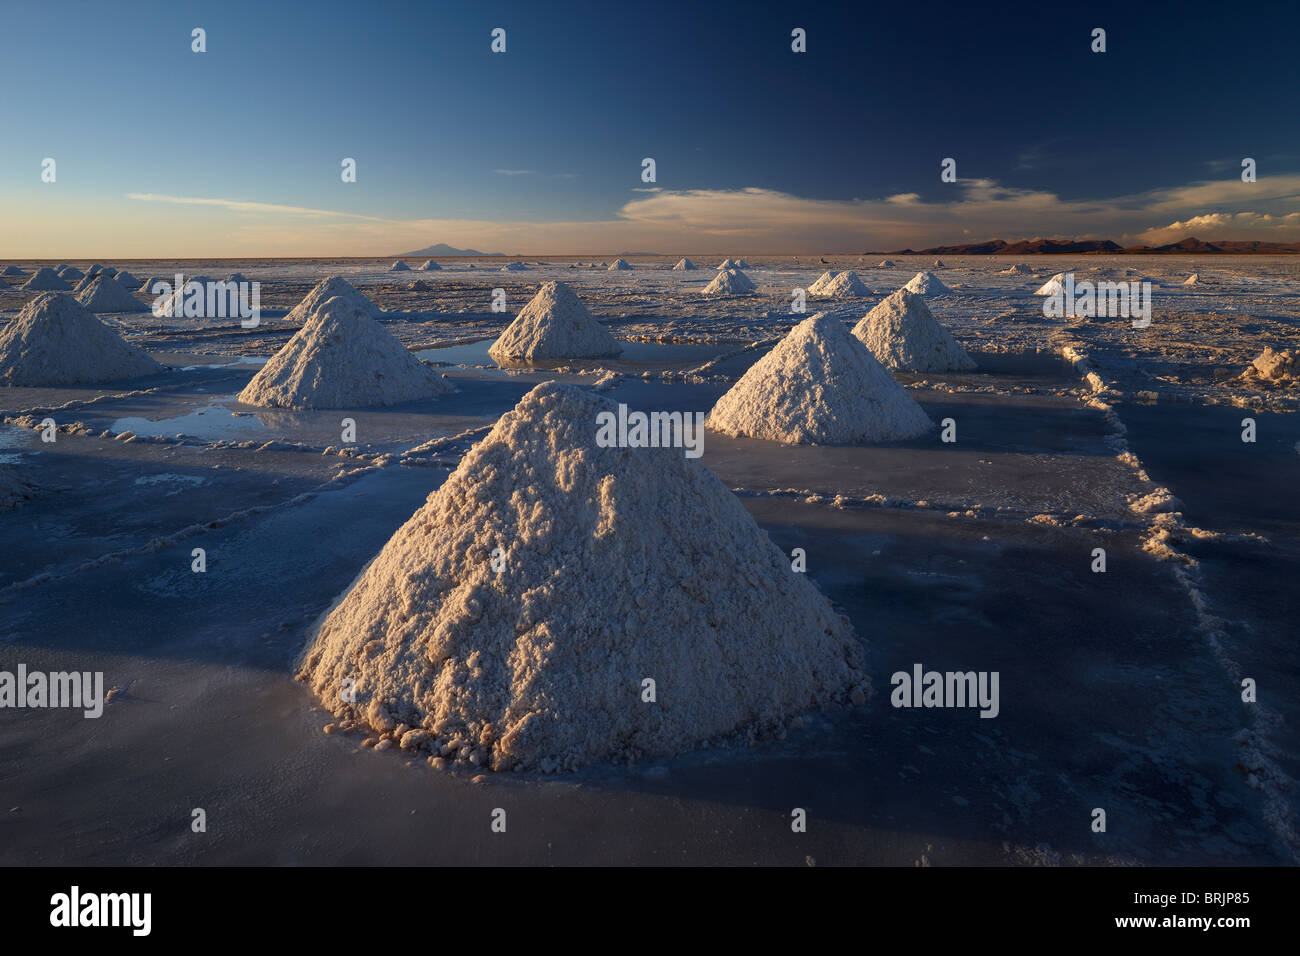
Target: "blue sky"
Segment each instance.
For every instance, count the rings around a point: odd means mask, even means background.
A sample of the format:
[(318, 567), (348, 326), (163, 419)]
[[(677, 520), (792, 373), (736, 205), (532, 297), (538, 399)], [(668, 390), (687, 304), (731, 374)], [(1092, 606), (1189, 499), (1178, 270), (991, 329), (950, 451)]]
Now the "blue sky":
[[(1193, 232), (1204, 238), (1300, 238), (1300, 69), (1293, 51), (1300, 13), (1296, 4), (1200, 4), (470, 3), (31, 3), (6, 0), (0, 20), (0, 206), (8, 210), (0, 255), (381, 255), (438, 242), (511, 252), (690, 251), (778, 252), (850, 251), (1036, 235), (1098, 235), (1133, 241), (1163, 241)], [(1259, 162), (1259, 183), (1240, 183), (1240, 159)], [(940, 159), (957, 159), (957, 184), (939, 182)], [(1107, 53), (1089, 52), (1091, 29), (1107, 29)], [(340, 182), (341, 158), (357, 159), (358, 182)], [(808, 53), (791, 53), (790, 30), (807, 30)], [(640, 160), (655, 157), (657, 183), (640, 182)], [(507, 30), (507, 53), (489, 51), (493, 27)], [(44, 157), (57, 159), (57, 183), (39, 181)], [(207, 53), (190, 52), (193, 27), (207, 30)]]

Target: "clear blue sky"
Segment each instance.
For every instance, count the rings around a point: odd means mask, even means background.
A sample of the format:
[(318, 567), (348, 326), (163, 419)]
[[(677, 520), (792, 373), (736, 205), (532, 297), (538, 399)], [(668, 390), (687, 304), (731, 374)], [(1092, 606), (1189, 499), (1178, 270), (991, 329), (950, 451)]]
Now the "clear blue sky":
[[(1160, 191), (1238, 178), (1240, 157), (1256, 157), (1262, 179), (1300, 173), (1296, 4), (632, 3), (44, 2), (5, 1), (0, 20), (0, 201), (18, 227), (0, 236), (0, 255), (74, 255), (119, 239), (123, 253), (193, 253), (364, 254), (444, 241), (459, 245), (517, 243), (521, 247), (669, 242), (679, 221), (680, 248), (722, 247), (692, 235), (715, 225), (743, 253), (752, 233), (770, 243), (783, 215), (818, 217), (820, 205), (865, 201), (861, 244), (885, 247), (907, 231), (908, 203), (894, 219), (872, 204), (901, 193), (914, 196), (917, 242), (981, 238), (1018, 225), (1024, 234), (1129, 233), (1210, 212), (1270, 217), (1231, 225), (1271, 234), (1296, 207), (1293, 188), (1195, 196), (1165, 215)], [(944, 209), (977, 179), (1015, 192), (1013, 207)], [(133, 194), (293, 206), (316, 212), (187, 205), (127, 198)], [(833, 205), (826, 249), (851, 227), (852, 206)], [(643, 156), (657, 159), (659, 194), (639, 191)], [(959, 186), (939, 182), (938, 162), (957, 157)], [(1083, 202), (1133, 207), (1112, 223)], [(1108, 53), (1088, 51), (1093, 26), (1107, 28)], [(790, 52), (790, 29), (807, 29), (809, 53)], [(340, 182), (341, 158), (358, 160), (358, 183)], [(58, 161), (58, 183), (40, 183), (40, 160)], [(191, 53), (191, 28), (206, 28), (208, 52)], [(507, 30), (507, 53), (490, 53), (490, 30)], [(739, 210), (764, 210), (765, 220), (726, 222)], [(646, 202), (644, 215), (627, 228), (627, 203)], [(747, 207), (722, 194), (756, 189)], [(1023, 198), (1054, 195), (1061, 206)]]

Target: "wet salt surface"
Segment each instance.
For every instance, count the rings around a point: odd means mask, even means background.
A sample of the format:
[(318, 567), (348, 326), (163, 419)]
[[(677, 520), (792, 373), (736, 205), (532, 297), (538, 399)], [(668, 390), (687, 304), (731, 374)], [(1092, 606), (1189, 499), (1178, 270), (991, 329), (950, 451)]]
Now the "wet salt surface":
[[(568, 372), (473, 369), (502, 319), (489, 313), (471, 272), (421, 273), (433, 295), (399, 292), (379, 273), (357, 279), (392, 311), (386, 325), (413, 348), (482, 336), (447, 372), (459, 391), (443, 399), (390, 409), (306, 413), (244, 408), (231, 399), (291, 330), (166, 330), (164, 346), (185, 363), (164, 376), (102, 388), (0, 390), (4, 415), (72, 403), (49, 414), (88, 426), (96, 436), (61, 434), (54, 445), (0, 426), (0, 441), (42, 493), (0, 522), (0, 649), (36, 669), (104, 669), (106, 685), (124, 690), (94, 725), (63, 711), (9, 712), (0, 724), (0, 778), (19, 813), (0, 815), (0, 863), (804, 863), (891, 863), (1109, 862), (1241, 864), (1295, 862), (1233, 736), (1250, 722), (1171, 565), (1141, 552), (1142, 524), (1126, 508), (1139, 482), (1116, 458), (1103, 412), (1082, 404), (1079, 375), (1056, 358), (1061, 334), (1081, 342), (1127, 397), (1151, 388), (1155, 402), (1116, 401), (1131, 447), (1156, 480), (1182, 499), (1189, 525), (1262, 537), (1183, 545), (1199, 563), (1194, 583), (1225, 624), (1221, 645), (1293, 727), (1300, 671), (1293, 645), (1297, 605), (1296, 415), (1202, 404), (1204, 387), (1152, 376), (1232, 366), (1300, 313), (1288, 272), (1261, 274), (1250, 292), (1177, 294), (1176, 308), (1260, 313), (1245, 324), (1171, 320), (1144, 338), (1099, 323), (1072, 327), (1042, 320), (1032, 277), (997, 277), (975, 268), (952, 269), (963, 292), (933, 305), (981, 365), (975, 374), (899, 376), (933, 419), (954, 418), (959, 442), (945, 446), (932, 436), (878, 447), (791, 447), (706, 434), (703, 463), (721, 476), (784, 551), (805, 548), (810, 573), (866, 642), (876, 694), (865, 709), (823, 719), (749, 751), (702, 751), (637, 767), (598, 767), (561, 780), (492, 776), (482, 785), (319, 731), (326, 719), (290, 675), (311, 624), (452, 468), (474, 435), (403, 465), (338, 457), (340, 418), (356, 419), (359, 453), (394, 453), (489, 425), (537, 381), (556, 378), (591, 386), (604, 359)], [(752, 273), (772, 299), (703, 304), (691, 296), (713, 273), (590, 275), (580, 281), (615, 333), (696, 337), (667, 361), (638, 357), (603, 394), (637, 409), (704, 410), (766, 349), (760, 347), (714, 366), (707, 382), (664, 379), (789, 327), (775, 290), (816, 276), (786, 268)], [(890, 675), (919, 661), (927, 668), (1001, 671), (1001, 715), (889, 707)], [(118, 442), (96, 434), (139, 419), (187, 441)], [(878, 270), (851, 265), (876, 292), (889, 292), (918, 269)], [(490, 840), (484, 820), (498, 805), (511, 807), (511, 841)], [(185, 821), (195, 804), (227, 823), (194, 840)], [(566, 273), (541, 270), (482, 278), (515, 289)], [(267, 265), (286, 298), (312, 284), (286, 267)], [(790, 807), (812, 807), (808, 834), (789, 833)], [(1092, 519), (1081, 528), (1032, 522), (1039, 514)], [(1239, 420), (1254, 413), (1260, 441), (1242, 446)], [(1091, 834), (1088, 812), (1106, 806), (1110, 832)], [(1282, 739), (1279, 766), (1296, 780), (1294, 745)], [(1232, 281), (1223, 259), (1188, 270)], [(213, 444), (246, 439), (285, 443), (261, 450)], [(1096, 546), (1107, 548), (1108, 573), (1088, 571)], [(207, 549), (208, 572), (190, 571), (192, 547)], [(878, 297), (843, 308), (846, 323), (861, 315)], [(249, 432), (206, 431), (222, 418)]]
[[(620, 341), (623, 351), (618, 357), (594, 359), (574, 359), (532, 362), (509, 366), (543, 369), (563, 367), (578, 367), (624, 369), (634, 366), (638, 369), (679, 365), (698, 365), (724, 354), (728, 349), (716, 345), (627, 341)], [(487, 352), (495, 339), (488, 338), (472, 343), (417, 351), (418, 357), (432, 363), (446, 363), (451, 365), (501, 367)]]

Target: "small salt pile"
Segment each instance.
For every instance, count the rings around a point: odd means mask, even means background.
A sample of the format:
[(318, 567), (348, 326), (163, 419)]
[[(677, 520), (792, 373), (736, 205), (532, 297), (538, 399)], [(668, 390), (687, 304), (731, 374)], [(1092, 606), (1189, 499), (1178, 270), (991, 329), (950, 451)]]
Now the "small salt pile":
[(22, 277), (28, 274), (20, 268), (13, 265), (8, 265), (0, 272), (0, 276), (11, 277)]
[[(618, 415), (614, 402), (572, 386), (548, 383), (537, 386), (506, 414), (386, 545), (316, 629), (297, 672), (332, 714), (442, 768), (455, 764), (498, 771), (568, 771), (606, 760), (672, 756), (708, 741), (780, 732), (786, 721), (807, 710), (843, 701), (863, 703), (869, 690), (862, 645), (806, 574), (791, 572), (790, 563), (718, 477), (677, 448), (613, 448), (597, 441), (599, 414)], [(340, 693), (345, 686), (357, 689), (352, 701)], [(652, 685), (658, 703), (645, 703)]]
[(702, 290), (703, 294), (715, 296), (740, 295), (751, 295), (755, 290), (754, 284), (745, 274), (733, 268), (717, 273), (713, 280)]
[[(190, 300), (193, 305), (198, 298), (202, 299), (202, 306), (198, 309), (199, 317), (207, 313), (208, 286), (215, 280), (203, 275), (197, 275), (184, 280), (180, 288), (174, 288), (171, 293), (164, 298), (160, 294), (158, 299), (152, 306), (152, 313), (158, 317), (180, 317), (184, 315), (186, 299)], [(78, 287), (79, 291), (90, 282), (92, 277), (88, 277), (87, 281)], [(176, 281), (173, 276), (168, 282), (169, 286)]]
[(696, 265), (688, 258), (683, 257), (672, 267), (673, 271), (692, 271), (697, 269)]
[(127, 271), (123, 270), (117, 273), (113, 278), (125, 289), (129, 290), (137, 288), (141, 281)]
[(618, 258), (608, 268), (609, 271), (624, 270), (631, 270), (633, 267), (622, 258)]
[(923, 296), (903, 288), (887, 297), (875, 306), (854, 328), (853, 334), (865, 344), (882, 364), (892, 369), (924, 372), (970, 370), (976, 367), (975, 363), (955, 339), (934, 317)]
[(892, 260), (886, 259), (879, 262), (877, 268), (895, 268), (897, 264)]
[(1185, 286), (1190, 286), (1200, 284), (1200, 279), (1199, 274), (1194, 273), (1182, 283)]
[(814, 292), (810, 289), (813, 294), (827, 298), (858, 298), (873, 295), (872, 291), (858, 276), (855, 271), (850, 270), (835, 275), (818, 289)]
[(71, 286), (48, 267), (42, 267), (20, 287), (25, 291), (51, 291), (66, 292), (71, 290)]
[(441, 271), (442, 268), (439, 263), (431, 259), (425, 262), (420, 268), (420, 271)]
[(1300, 350), (1275, 350), (1271, 347), (1266, 346), (1262, 353), (1254, 359), (1241, 378), (1253, 384), (1271, 386), (1286, 386), (1300, 384)]
[(66, 386), (99, 383), (148, 375), (162, 371), (162, 366), (140, 349), (127, 343), (115, 332), (66, 294), (46, 293), (33, 298), (0, 332), (0, 383), (12, 386)]
[(911, 396), (839, 320), (826, 313), (817, 313), (796, 326), (778, 345), (752, 366), (716, 404), (707, 419), (707, 427), (725, 434), (798, 444), (847, 444), (908, 439), (924, 433), (932, 426), (929, 418)]
[(149, 310), (147, 306), (137, 299), (118, 282), (115, 276), (110, 276), (102, 272), (92, 280), (92, 285), (81, 293), (77, 298), (80, 304), (91, 312), (100, 314), (113, 313), (140, 312)]
[(510, 272), (519, 271), (525, 271), (529, 267), (522, 262), (515, 261), (517, 262), (512, 262), (502, 267), (501, 271), (506, 271)]
[(442, 377), (412, 354), (371, 316), (365, 306), (350, 298), (335, 297), (322, 304), (277, 354), (257, 373), (237, 398), (248, 405), (304, 409), (321, 408), (351, 408), (390, 405), (445, 394), (452, 388)]
[(1045, 283), (1040, 288), (1036, 290), (1034, 294), (1040, 296), (1047, 296), (1060, 295), (1064, 294), (1066, 278), (1069, 273), (1059, 273), (1054, 275)]
[(919, 272), (903, 287), (907, 290), (918, 294), (936, 296), (946, 294), (951, 291), (943, 282), (929, 272)]
[(730, 258), (726, 258), (722, 263), (717, 266), (717, 271), (721, 271), (739, 269), (738, 263), (734, 260)]
[(826, 271), (806, 289), (808, 293), (814, 295), (819, 295), (839, 273), (836, 271)]
[(563, 282), (551, 281), (544, 284), (489, 349), (489, 354), (497, 363), (574, 358), (612, 357), (621, 354), (622, 347), (606, 328), (598, 322), (570, 286)]
[(936, 258), (933, 263), (932, 268), (942, 268), (946, 266), (941, 259)]
[(391, 272), (398, 272), (411, 271), (409, 266), (404, 261), (399, 260), (394, 262), (388, 271)]
[(371, 317), (378, 317), (383, 314), (380, 308), (343, 278), (335, 276), (321, 281), (285, 316), (284, 322), (299, 324), (304, 322), (327, 301), (335, 297), (347, 299), (366, 309)]

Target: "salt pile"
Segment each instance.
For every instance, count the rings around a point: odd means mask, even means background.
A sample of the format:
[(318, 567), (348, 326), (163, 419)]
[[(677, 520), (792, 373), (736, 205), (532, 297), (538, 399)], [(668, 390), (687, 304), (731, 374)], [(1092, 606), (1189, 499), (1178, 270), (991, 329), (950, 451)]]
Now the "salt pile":
[(924, 295), (943, 295), (951, 291), (943, 282), (928, 272), (919, 272), (903, 287), (912, 292)]
[(84, 275), (78, 283), (73, 288), (74, 294), (79, 294), (90, 288), (100, 273)]
[(102, 273), (91, 281), (94, 283), (77, 297), (80, 304), (90, 311), (96, 313), (119, 313), (147, 311), (147, 307), (130, 293), (117, 281), (116, 277)]
[(1029, 274), (1032, 270), (1026, 265), (1021, 263), (1017, 263), (997, 273), (999, 275), (1016, 275)]
[(90, 266), (86, 274), (91, 277), (96, 275), (103, 270), (103, 266), (96, 263)]
[(878, 264), (878, 268), (895, 268), (897, 264), (893, 261), (888, 259), (884, 259)]
[(19, 277), (27, 275), (25, 271), (13, 265), (10, 265), (5, 267), (3, 271), (0, 274), (7, 277)]
[(873, 294), (871, 289), (858, 277), (855, 271), (850, 270), (837, 274), (822, 286), (815, 294), (822, 297), (835, 298), (856, 298), (863, 297)]
[(394, 262), (388, 271), (393, 272), (411, 271), (409, 266), (404, 262), (400, 260)]
[(247, 283), (251, 281), (241, 273), (235, 272), (227, 276), (223, 281), (228, 284)]
[(322, 304), (279, 352), (270, 359), (238, 396), (238, 401), (251, 405), (304, 409), (319, 408), (351, 408), (390, 405), (445, 394), (452, 389), (433, 369), (423, 363), (373, 318), (364, 304), (350, 298), (334, 297)]
[(936, 258), (933, 263), (932, 268), (942, 268), (946, 266), (941, 259)]
[(631, 270), (633, 267), (627, 263), (624, 259), (618, 258), (608, 268), (609, 271), (622, 270)]
[(420, 271), (441, 271), (442, 267), (435, 260), (429, 259), (420, 267)]
[(522, 262), (517, 262), (512, 262), (502, 267), (501, 271), (524, 271), (529, 268)]
[(839, 273), (835, 271), (826, 271), (806, 289), (808, 293), (814, 295), (820, 294)]
[(719, 296), (728, 295), (748, 295), (754, 292), (755, 287), (752, 281), (742, 273), (734, 269), (729, 269), (718, 273), (710, 283), (702, 290), (703, 294)]
[(570, 286), (562, 282), (551, 281), (544, 284), (489, 349), (489, 354), (496, 362), (606, 357), (621, 355), (622, 348), (607, 329), (598, 322)]
[(165, 299), (161, 297), (152, 305), (152, 311), (155, 316), (161, 317), (166, 316), (179, 317), (184, 315), (186, 299), (194, 300), (199, 296), (195, 289), (203, 289), (203, 307), (199, 310), (200, 316), (207, 315), (207, 286), (214, 281), (209, 277), (200, 275), (185, 279), (181, 287), (173, 290)]
[(1053, 276), (1033, 294), (1040, 296), (1046, 296), (1063, 295), (1065, 290), (1065, 284), (1068, 273), (1059, 273)]
[(1190, 286), (1199, 284), (1200, 281), (1199, 274), (1194, 273), (1182, 283), (1185, 286)]
[[(789, 716), (846, 699), (862, 704), (869, 686), (861, 648), (848, 622), (770, 540), (718, 478), (679, 449), (602, 447), (596, 443), (598, 414), (618, 412), (613, 402), (571, 386), (546, 382), (524, 396), (390, 540), (318, 628), (297, 674), (345, 726), (370, 729), (402, 749), (431, 754), (436, 767), (454, 763), (492, 770), (566, 771), (603, 760), (674, 755), (711, 739), (777, 731)], [(355, 704), (340, 699), (346, 677), (356, 689)], [(646, 678), (653, 679), (656, 702), (643, 701)], [(494, 571), (493, 549), (500, 547), (504, 562)]]
[(418, 280), (408, 284), (407, 288), (411, 291), (426, 292), (430, 291), (430, 286), (422, 280)]
[(717, 271), (722, 271), (736, 269), (740, 268), (739, 264), (734, 260), (730, 258), (726, 258), (717, 268)]
[(689, 258), (683, 257), (671, 268), (675, 271), (692, 271), (698, 269)]
[(1252, 364), (1241, 377), (1248, 382), (1259, 385), (1293, 385), (1300, 384), (1300, 356), (1293, 350), (1276, 351), (1270, 347), (1265, 347), (1264, 351), (1252, 361)]
[(976, 367), (975, 363), (948, 331), (935, 319), (922, 295), (901, 289), (878, 303), (854, 328), (853, 334), (864, 343), (881, 363), (893, 369), (924, 372), (971, 370)]
[(729, 435), (800, 444), (846, 444), (907, 439), (922, 434), (932, 426), (926, 413), (859, 340), (848, 333), (842, 322), (826, 313), (817, 313), (796, 326), (774, 349), (753, 365), (715, 405), (707, 418), (707, 427)]
[(139, 287), (139, 280), (128, 272), (124, 270), (117, 272), (114, 278), (124, 289), (133, 289)]
[(382, 310), (343, 278), (335, 276), (321, 281), (285, 316), (284, 322), (303, 323), (326, 302), (333, 298), (345, 298), (368, 310), (367, 314), (374, 318), (383, 315)]
[(65, 292), (71, 290), (71, 286), (61, 278), (49, 267), (42, 267), (34, 274), (20, 287), (26, 291), (52, 291)]
[(101, 270), (101, 274), (106, 275), (112, 277), (116, 276), (118, 270), (112, 267), (105, 267)]
[(735, 260), (735, 268), (740, 269), (748, 269), (752, 267), (742, 258)]
[(65, 386), (98, 383), (159, 373), (163, 368), (142, 350), (125, 342), (122, 338), (67, 294), (47, 293), (35, 297), (0, 333), (0, 383), (12, 386)]

